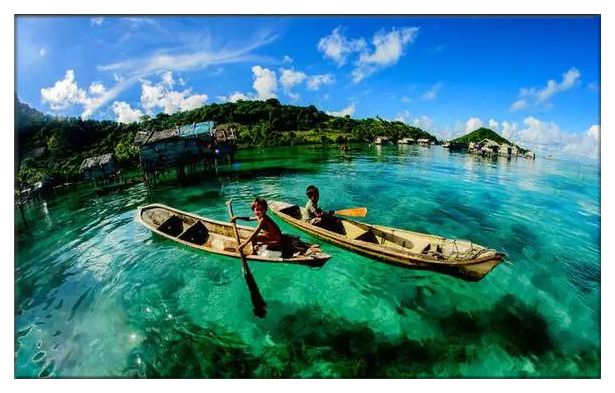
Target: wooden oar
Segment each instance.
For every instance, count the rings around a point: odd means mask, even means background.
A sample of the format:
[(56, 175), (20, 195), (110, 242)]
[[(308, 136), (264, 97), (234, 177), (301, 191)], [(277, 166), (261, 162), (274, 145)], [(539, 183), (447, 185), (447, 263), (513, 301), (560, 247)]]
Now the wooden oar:
[[(237, 227), (235, 222), (232, 222), (238, 247), (238, 251), (241, 259), (243, 275), (249, 289), (254, 315), (260, 318), (264, 318), (267, 312), (266, 308), (267, 306), (260, 292), (253, 275), (252, 274), (247, 263), (243, 250), (239, 248), (241, 241)], [(232, 205), (232, 199), (227, 202), (227, 208), (230, 220), (233, 216)]]
[(352, 208), (335, 211), (335, 214), (347, 216), (361, 217), (365, 217), (367, 213), (367, 208), (363, 207), (359, 207), (361, 208)]

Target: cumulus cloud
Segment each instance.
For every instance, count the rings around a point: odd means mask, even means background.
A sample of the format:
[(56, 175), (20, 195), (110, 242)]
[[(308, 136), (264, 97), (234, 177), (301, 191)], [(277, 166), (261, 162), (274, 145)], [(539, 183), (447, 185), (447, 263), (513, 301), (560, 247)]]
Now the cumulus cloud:
[(122, 82), (118, 84), (111, 89), (106, 89), (102, 83), (98, 82), (93, 82), (89, 87), (87, 92), (78, 86), (76, 79), (74, 70), (67, 70), (64, 79), (58, 81), (51, 87), (41, 89), (41, 97), (43, 102), (48, 104), (51, 109), (55, 111), (63, 110), (76, 105), (82, 107), (83, 111), (81, 117), (85, 119), (90, 118), (98, 108), (116, 96), (123, 87)]
[(323, 85), (332, 84), (335, 80), (333, 74), (322, 74), (318, 75), (313, 75), (308, 77), (306, 82), (308, 90), (318, 90)]
[(374, 47), (373, 51), (365, 50), (361, 52), (355, 68), (351, 73), (353, 81), (357, 83), (381, 69), (395, 65), (403, 54), (405, 46), (414, 41), (419, 31), (419, 27), (405, 27), (400, 30), (394, 29), (387, 33), (383, 30), (376, 33), (372, 39), (372, 43)]
[(421, 116), (413, 119), (411, 124), (426, 131), (433, 131), (435, 128), (435, 124), (434, 119), (424, 115)]
[(286, 93), (290, 93), (293, 86), (297, 85), (304, 81), (308, 77), (305, 73), (300, 71), (296, 71), (293, 69), (288, 69), (280, 68), (280, 82), (283, 88)]
[(242, 100), (246, 101), (252, 99), (249, 96), (242, 93), (238, 91), (237, 91), (233, 93), (227, 98), (226, 97), (222, 100), (226, 101), (235, 102)]
[(348, 39), (344, 36), (342, 26), (335, 28), (331, 34), (320, 39), (317, 46), (318, 50), (323, 53), (324, 57), (334, 61), (339, 67), (345, 64), (349, 55), (354, 52), (363, 50), (366, 46), (366, 42), (363, 38), (355, 39)]
[(348, 115), (351, 116), (354, 114), (355, 110), (356, 103), (354, 102), (348, 106), (339, 111), (328, 111), (327, 114), (331, 116), (342, 117), (344, 117)]
[(90, 18), (90, 24), (93, 26), (100, 26), (103, 24), (104, 20), (104, 18), (102, 17), (92, 17), (94, 18)]
[(438, 92), (443, 85), (442, 83), (436, 83), (426, 92), (421, 96), (421, 99), (427, 101), (432, 100), (436, 98)]
[(184, 111), (194, 109), (203, 105), (208, 98), (207, 94), (192, 94), (191, 89), (187, 89), (182, 91), (176, 91), (172, 90), (172, 84), (168, 84), (172, 78), (172, 74), (163, 74), (159, 83), (155, 84), (148, 80), (144, 80), (142, 85), (141, 104), (148, 114), (152, 114), (155, 109), (160, 108), (165, 114), (171, 114), (180, 111)]
[(253, 78), (254, 80), (253, 87), (257, 94), (257, 99), (265, 100), (271, 98), (277, 98), (276, 92), (277, 88), (277, 81), (275, 72), (257, 65), (252, 67)]
[(42, 100), (49, 105), (52, 110), (60, 110), (65, 109), (75, 104), (80, 104), (84, 102), (86, 98), (86, 93), (83, 89), (79, 88), (75, 80), (75, 74), (74, 70), (67, 70), (64, 79), (55, 82), (54, 86), (47, 88), (42, 88), (41, 91)]
[(593, 125), (586, 130), (581, 132), (568, 132), (564, 131), (555, 123), (551, 121), (544, 121), (532, 116), (528, 116), (519, 124), (515, 122), (507, 121), (498, 122), (494, 119), (489, 119), (489, 128), (490, 128), (506, 139), (524, 148), (530, 149), (540, 155), (545, 155), (550, 154), (556, 157), (567, 157), (597, 159), (599, 156), (600, 134), (600, 125)]
[(171, 71), (165, 71), (164, 73), (163, 71), (161, 78), (165, 85), (170, 89), (172, 89), (175, 82)]
[(474, 131), (479, 128), (482, 127), (483, 124), (480, 118), (474, 117), (472, 117), (468, 119), (468, 120), (465, 124), (465, 131), (466, 133)]
[(354, 68), (351, 73), (353, 81), (357, 83), (381, 69), (395, 65), (403, 54), (406, 46), (414, 41), (419, 31), (419, 27), (406, 27), (399, 29), (394, 28), (390, 31), (381, 30), (375, 33), (369, 45), (363, 37), (356, 39), (349, 39), (345, 37), (341, 27), (337, 27), (331, 34), (320, 39), (317, 46), (319, 51), (323, 53), (324, 57), (334, 61), (340, 67), (347, 63), (350, 57), (354, 56)]
[(490, 119), (488, 122), (488, 128), (495, 131), (498, 130), (499, 126), (499, 122), (498, 122), (494, 119)]
[(117, 121), (120, 123), (130, 123), (139, 122), (140, 118), (144, 114), (138, 109), (133, 109), (128, 103), (121, 101), (114, 101), (112, 105), (112, 110), (117, 117)]
[(533, 87), (520, 89), (518, 97), (513, 103), (510, 108), (511, 111), (515, 111), (527, 108), (528, 107), (535, 107), (550, 108), (552, 105), (549, 100), (556, 94), (570, 89), (575, 86), (581, 75), (580, 71), (575, 68), (571, 68), (563, 74), (560, 82), (553, 80), (549, 80), (544, 88), (540, 89)]
[(282, 62), (286, 64), (288, 64), (293, 63), (293, 59), (289, 56), (288, 55), (284, 55), (282, 59)]
[(563, 132), (558, 125), (553, 122), (546, 122), (532, 116), (523, 119), (524, 128), (519, 128), (514, 137), (521, 146), (526, 146), (533, 150), (543, 154), (552, 154), (555, 156), (572, 156), (596, 159), (599, 157), (599, 143), (600, 125), (593, 125), (584, 132)]
[(94, 95), (101, 95), (105, 93), (106, 92), (106, 88), (105, 87), (102, 83), (98, 82), (93, 82), (89, 87), (89, 92)]

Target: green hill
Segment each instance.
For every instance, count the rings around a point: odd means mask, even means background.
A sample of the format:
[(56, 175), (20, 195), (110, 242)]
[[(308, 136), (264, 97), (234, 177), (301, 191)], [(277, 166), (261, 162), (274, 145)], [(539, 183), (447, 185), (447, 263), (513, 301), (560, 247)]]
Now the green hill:
[(16, 167), (19, 179), (30, 184), (39, 180), (46, 175), (68, 181), (80, 179), (79, 167), (85, 158), (112, 152), (120, 165), (126, 167), (136, 167), (138, 163), (138, 152), (133, 143), (136, 132), (140, 130), (160, 130), (197, 122), (212, 120), (217, 124), (234, 123), (238, 131), (240, 147), (355, 142), (371, 142), (378, 136), (386, 136), (392, 139), (408, 137), (416, 139), (425, 138), (435, 142), (435, 137), (419, 128), (397, 121), (389, 121), (379, 118), (353, 119), (349, 116), (341, 117), (331, 116), (312, 105), (304, 107), (291, 105), (282, 105), (276, 98), (263, 101), (244, 101), (205, 105), (195, 109), (172, 114), (158, 113), (155, 117), (143, 116), (139, 123), (123, 124), (108, 120), (87, 120), (45, 115), (23, 103), (15, 96)]
[(489, 128), (482, 127), (474, 131), (461, 137), (455, 139), (451, 141), (451, 143), (461, 145), (467, 145), (472, 142), (477, 143), (484, 139), (489, 139), (500, 144), (506, 144), (517, 147), (521, 153), (525, 153), (527, 150), (520, 147), (504, 138)]

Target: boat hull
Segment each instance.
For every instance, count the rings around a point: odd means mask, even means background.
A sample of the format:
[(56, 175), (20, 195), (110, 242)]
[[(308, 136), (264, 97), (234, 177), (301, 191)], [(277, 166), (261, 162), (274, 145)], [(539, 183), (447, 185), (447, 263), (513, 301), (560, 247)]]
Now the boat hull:
[[(477, 281), (481, 279), (503, 260), (503, 254), (463, 240), (457, 240), (376, 225), (367, 224), (348, 219), (340, 218), (343, 233), (318, 227), (300, 219), (295, 212), (299, 209), (296, 205), (276, 201), (268, 203), (272, 212), (288, 223), (322, 240), (375, 260), (406, 268), (428, 270), (443, 273), (470, 281)], [(437, 250), (449, 250), (448, 257), (443, 253), (424, 251), (428, 245)], [(454, 259), (454, 255), (468, 255), (473, 256), (476, 253), (475, 258), (461, 257)], [(458, 252), (463, 246), (467, 250), (462, 253)]]
[[(136, 220), (156, 234), (189, 247), (204, 251), (236, 258), (240, 258), (237, 248), (237, 243), (233, 226), (229, 223), (210, 219), (160, 204), (152, 204), (137, 208)], [(275, 257), (271, 256), (251, 254), (245, 257), (251, 261), (296, 264), (317, 267), (323, 266), (330, 256), (322, 252), (317, 245), (308, 244), (294, 237), (286, 236), (286, 247), (282, 256)], [(246, 240), (255, 229), (247, 226), (237, 225), (238, 230), (241, 240)], [(247, 246), (243, 251), (250, 251)]]

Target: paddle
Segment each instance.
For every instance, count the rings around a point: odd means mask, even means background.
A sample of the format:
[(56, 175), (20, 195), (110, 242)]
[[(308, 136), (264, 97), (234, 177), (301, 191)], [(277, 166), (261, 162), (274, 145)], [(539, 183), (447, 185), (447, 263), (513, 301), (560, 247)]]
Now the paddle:
[(361, 208), (352, 208), (335, 211), (335, 214), (347, 216), (361, 217), (365, 217), (367, 213), (367, 208), (363, 207), (359, 207)]
[[(243, 250), (239, 248), (241, 242), (238, 230), (235, 221), (233, 224), (236, 239), (238, 246), (238, 251), (241, 259), (243, 275), (249, 290), (252, 304), (253, 306), (253, 311), (254, 315), (260, 318), (264, 318), (267, 312), (266, 308), (267, 306), (261, 294), (247, 263)], [(230, 220), (233, 216), (232, 205), (232, 198), (227, 203), (227, 208)]]

